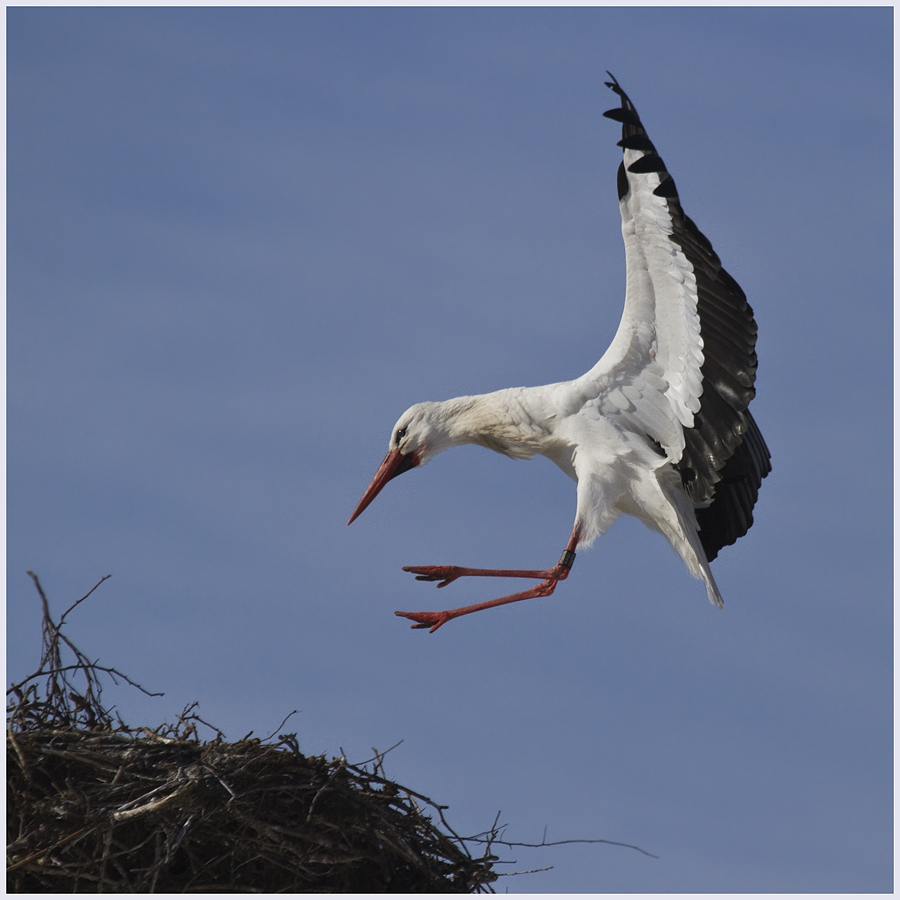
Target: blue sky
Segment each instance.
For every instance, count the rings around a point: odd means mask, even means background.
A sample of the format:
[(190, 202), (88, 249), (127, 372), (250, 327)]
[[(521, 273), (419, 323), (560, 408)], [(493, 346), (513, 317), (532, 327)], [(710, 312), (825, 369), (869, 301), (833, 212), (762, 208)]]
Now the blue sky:
[[(892, 11), (888, 9), (15, 9), (8, 9), (8, 660), (11, 678), (31, 671), (39, 649), (39, 604), (25, 570), (37, 571), (58, 613), (108, 572), (114, 576), (74, 615), (70, 634), (83, 649), (166, 696), (108, 693), (133, 725), (171, 720), (190, 701), (231, 737), (271, 733), (290, 710), (303, 750), (363, 759), (402, 740), (385, 762), (390, 776), (451, 806), (447, 816), (461, 834), (487, 829), (499, 809), (510, 840), (600, 838), (637, 844), (659, 859), (604, 845), (505, 851), (503, 872), (552, 865), (551, 871), (500, 880), (509, 891), (890, 891), (892, 886)], [(547, 459), (516, 463), (479, 448), (461, 448), (392, 483), (350, 529), (345, 523), (384, 454), (392, 423), (411, 402), (570, 379), (589, 369), (610, 342), (622, 310), (624, 261), (615, 189), (619, 128), (600, 114), (617, 102), (602, 83), (609, 68), (629, 93), (678, 185), (682, 202), (751, 299), (759, 325), (759, 375), (753, 411), (774, 457), (751, 532), (712, 564), (727, 605), (718, 613), (661, 537), (624, 518), (579, 561), (555, 596), (464, 618), (431, 635), (407, 629), (392, 611), (461, 605), (494, 597), (497, 585), (470, 579), (438, 592), (400, 571), (403, 565), (437, 563), (522, 568), (555, 564), (574, 519), (574, 486)]]

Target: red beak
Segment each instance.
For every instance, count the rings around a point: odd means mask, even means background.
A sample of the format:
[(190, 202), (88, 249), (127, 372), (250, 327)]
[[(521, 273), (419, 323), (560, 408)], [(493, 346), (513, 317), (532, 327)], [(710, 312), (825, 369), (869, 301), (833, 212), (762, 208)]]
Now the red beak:
[(399, 475), (410, 470), (417, 465), (416, 453), (401, 454), (399, 450), (393, 450), (388, 452), (349, 520), (347, 524), (351, 524), (367, 507), (375, 498), (387, 482)]

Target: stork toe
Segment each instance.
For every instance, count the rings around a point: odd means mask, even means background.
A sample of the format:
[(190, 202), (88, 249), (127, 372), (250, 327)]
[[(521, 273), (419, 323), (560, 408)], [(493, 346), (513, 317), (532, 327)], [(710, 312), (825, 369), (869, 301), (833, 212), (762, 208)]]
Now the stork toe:
[(403, 571), (409, 572), (416, 575), (416, 581), (421, 581), (430, 582), (439, 581), (438, 588), (443, 587), (451, 583), (463, 574), (462, 570), (458, 566), (409, 566), (403, 567)]
[(408, 618), (414, 622), (411, 628), (417, 629), (428, 628), (432, 633), (451, 618), (444, 612), (421, 612), (413, 613), (409, 612), (395, 611), (396, 616)]

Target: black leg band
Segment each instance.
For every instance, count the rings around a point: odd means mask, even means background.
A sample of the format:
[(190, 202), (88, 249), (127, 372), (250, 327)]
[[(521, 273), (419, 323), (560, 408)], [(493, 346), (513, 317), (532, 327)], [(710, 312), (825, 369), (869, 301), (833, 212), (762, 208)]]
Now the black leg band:
[(570, 570), (574, 562), (576, 555), (574, 551), (567, 549), (563, 551), (558, 564)]

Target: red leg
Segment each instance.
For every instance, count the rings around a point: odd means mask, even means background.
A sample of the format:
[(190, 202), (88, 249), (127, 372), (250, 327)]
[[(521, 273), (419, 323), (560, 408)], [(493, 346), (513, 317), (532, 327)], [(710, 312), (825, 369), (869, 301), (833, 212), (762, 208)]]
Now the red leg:
[(420, 581), (440, 581), (438, 588), (443, 587), (460, 577), (473, 576), (519, 577), (541, 579), (541, 583), (528, 590), (492, 600), (460, 608), (436, 612), (426, 612), (410, 613), (397, 611), (395, 615), (408, 618), (415, 622), (411, 628), (428, 628), (432, 633), (451, 619), (486, 609), (522, 600), (549, 596), (553, 593), (557, 583), (566, 579), (574, 561), (578, 535), (574, 530), (557, 566), (543, 570), (508, 570), (474, 569), (452, 566), (438, 566), (404, 567), (404, 571), (415, 573)]

